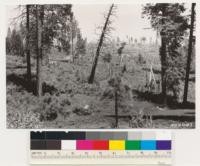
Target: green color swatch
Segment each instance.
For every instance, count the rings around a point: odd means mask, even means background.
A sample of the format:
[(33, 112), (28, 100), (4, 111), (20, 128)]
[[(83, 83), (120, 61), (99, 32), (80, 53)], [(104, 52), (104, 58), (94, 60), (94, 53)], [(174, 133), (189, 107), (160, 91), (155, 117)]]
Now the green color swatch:
[(137, 140), (131, 141), (127, 140), (125, 143), (125, 149), (128, 150), (140, 150), (141, 148), (141, 141)]

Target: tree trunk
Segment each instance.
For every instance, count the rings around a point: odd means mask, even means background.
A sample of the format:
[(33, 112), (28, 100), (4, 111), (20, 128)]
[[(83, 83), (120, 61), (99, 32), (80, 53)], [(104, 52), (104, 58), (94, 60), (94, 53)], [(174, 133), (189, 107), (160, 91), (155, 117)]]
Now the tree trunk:
[(164, 105), (165, 105), (167, 101), (165, 100), (167, 100), (166, 89), (167, 84), (166, 79), (166, 62), (167, 50), (166, 46), (167, 47), (165, 36), (164, 37), (162, 33), (161, 38), (161, 48), (160, 52), (161, 60), (161, 78), (162, 84), (161, 82), (162, 88), (162, 100)]
[(30, 40), (29, 42), (30, 38), (30, 34), (29, 23), (29, 16), (30, 12), (29, 14), (30, 5), (26, 5), (26, 11), (27, 9), (26, 14), (27, 19), (26, 26), (26, 52), (27, 68), (27, 79), (30, 87), (31, 79), (31, 66), (30, 51)]
[(44, 7), (43, 5), (36, 5), (36, 14), (37, 30), (37, 95), (38, 97), (42, 96), (42, 37), (43, 23)]
[(187, 102), (188, 89), (189, 81), (190, 68), (191, 60), (193, 44), (193, 31), (194, 25), (195, 7), (196, 4), (194, 3), (192, 3), (191, 16), (190, 34), (189, 39), (188, 53), (187, 64), (186, 69), (185, 84), (184, 90), (183, 103), (186, 104)]
[[(162, 84), (161, 82), (162, 90), (162, 101), (165, 106), (167, 102), (167, 82), (166, 77), (167, 61), (166, 63), (167, 57), (167, 47), (166, 36), (167, 34), (162, 29), (160, 33), (161, 39), (161, 46), (160, 50), (161, 62), (161, 78)], [(162, 17), (165, 18), (166, 16), (166, 8), (164, 8), (166, 7), (162, 8)], [(162, 19), (162, 24), (165, 25), (165, 21), (166, 20)]]
[(93, 63), (91, 73), (89, 77), (88, 82), (90, 84), (92, 84), (94, 80), (95, 72), (97, 66), (98, 60), (100, 53), (101, 48), (102, 46), (106, 31), (109, 21), (110, 17), (111, 16), (114, 5), (113, 3), (110, 8), (105, 22), (100, 38), (98, 46), (96, 52), (96, 57), (95, 55)]

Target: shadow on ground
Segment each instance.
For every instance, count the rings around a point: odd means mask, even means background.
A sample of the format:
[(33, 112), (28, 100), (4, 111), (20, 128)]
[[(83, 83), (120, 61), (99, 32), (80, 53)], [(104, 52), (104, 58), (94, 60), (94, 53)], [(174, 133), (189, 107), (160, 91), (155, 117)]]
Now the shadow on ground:
[(17, 66), (7, 66), (6, 69), (24, 69), (28, 67), (25, 65), (19, 65)]
[[(156, 104), (158, 104), (162, 105), (163, 101), (162, 100), (162, 95), (160, 94), (154, 94), (151, 92), (145, 91), (147, 92), (143, 92), (136, 90), (132, 90), (132, 92), (137, 94), (140, 99), (145, 100), (152, 102)], [(174, 109), (195, 109), (195, 103), (193, 102), (189, 102), (182, 104), (184, 103), (180, 103), (174, 100), (173, 96), (169, 96), (168, 94), (167, 99), (167, 103), (166, 103), (169, 108)]]
[[(32, 76), (32, 79), (30, 83), (28, 82), (27, 75), (25, 74), (21, 75), (13, 74), (15, 73), (7, 75), (6, 82), (7, 80), (7, 84), (10, 82), (14, 83), (15, 85), (23, 87), (23, 88), (29, 92), (32, 92), (35, 96), (36, 94), (36, 76)], [(49, 85), (45, 82), (43, 82), (42, 88), (43, 94), (48, 93), (52, 94), (51, 95), (57, 92), (57, 90), (54, 86), (50, 85)]]
[(187, 116), (183, 115), (179, 116), (173, 115), (153, 115), (152, 118), (152, 120), (162, 119), (165, 120), (170, 120), (182, 122), (194, 122), (195, 120), (195, 116)]

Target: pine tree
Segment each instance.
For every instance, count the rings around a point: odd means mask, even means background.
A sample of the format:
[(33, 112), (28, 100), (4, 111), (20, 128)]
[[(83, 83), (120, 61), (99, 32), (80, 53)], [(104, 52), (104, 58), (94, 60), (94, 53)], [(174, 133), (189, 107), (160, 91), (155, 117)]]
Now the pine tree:
[(10, 40), (11, 53), (14, 55), (21, 56), (23, 55), (23, 44), (22, 39), (20, 35), (20, 32), (18, 31), (14, 28), (12, 31), (11, 37)]
[(36, 5), (36, 17), (37, 33), (37, 93), (38, 97), (42, 96), (42, 56), (43, 52), (42, 43), (43, 24), (44, 14), (44, 6), (42, 5)]
[(184, 104), (187, 103), (188, 87), (189, 82), (190, 66), (192, 53), (193, 47), (193, 33), (194, 29), (195, 13), (195, 8), (196, 4), (194, 3), (192, 3), (191, 12), (191, 17), (190, 32), (189, 40), (188, 53), (187, 65), (186, 69), (185, 84), (184, 91), (183, 102)]
[(77, 30), (77, 35), (76, 50), (76, 56), (82, 55), (80, 56), (85, 55), (86, 51), (86, 43), (87, 43), (86, 39), (83, 39), (82, 35), (79, 28)]
[(26, 5), (26, 52), (27, 68), (27, 78), (30, 85), (31, 79), (31, 65), (30, 50), (30, 32), (29, 21), (30, 9), (30, 5)]
[(178, 83), (179, 85), (179, 80), (181, 79), (182, 75), (181, 73), (173, 76), (173, 80), (177, 80), (175, 82), (170, 79), (172, 75), (171, 74), (175, 72), (179, 72), (179, 70), (177, 70), (177, 66), (175, 64), (175, 60), (181, 56), (178, 52), (177, 49), (181, 46), (181, 42), (183, 39), (184, 34), (187, 29), (187, 18), (181, 14), (185, 11), (185, 9), (184, 4), (174, 3), (158, 3), (156, 4), (146, 4), (143, 9), (143, 14), (147, 16), (150, 20), (152, 27), (160, 33), (161, 41), (160, 53), (161, 65), (161, 71), (162, 91), (162, 95), (164, 105), (166, 102), (167, 91), (167, 87), (172, 87), (177, 86)]
[(10, 54), (11, 52), (11, 37), (12, 33), (10, 27), (9, 27), (7, 32), (6, 41), (6, 54)]

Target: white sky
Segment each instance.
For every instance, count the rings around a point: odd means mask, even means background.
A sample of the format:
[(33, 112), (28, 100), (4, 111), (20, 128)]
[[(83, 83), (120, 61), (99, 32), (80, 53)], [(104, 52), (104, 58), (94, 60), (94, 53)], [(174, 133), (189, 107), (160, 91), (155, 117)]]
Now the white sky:
[[(134, 38), (138, 38), (138, 39), (144, 36), (148, 39), (150, 37), (155, 38), (156, 34), (153, 30), (147, 29), (144, 30), (143, 28), (151, 27), (149, 21), (141, 18), (142, 7), (141, 5), (131, 4), (119, 4), (121, 5), (117, 5), (116, 16), (117, 17), (114, 17), (113, 27), (115, 28), (115, 31), (113, 31), (113, 37), (119, 36), (121, 39), (125, 39), (127, 35), (131, 36)], [(94, 4), (96, 5), (74, 5), (72, 9), (74, 12), (76, 18), (79, 22), (79, 25), (83, 34), (83, 35), (87, 36), (89, 40), (93, 40), (97, 38), (98, 37), (95, 33), (96, 28), (104, 22), (103, 13), (107, 13), (110, 5), (98, 5)]]
[[(156, 36), (156, 32), (151, 29), (143, 29), (146, 28), (150, 28), (151, 26), (148, 20), (141, 17), (142, 9), (142, 5), (140, 4), (118, 4), (117, 7), (116, 13), (116, 17), (114, 17), (113, 27), (116, 29), (112, 32), (112, 36), (116, 38), (118, 36), (122, 39), (126, 39), (126, 35), (139, 39), (144, 36), (149, 40), (150, 36), (154, 41)], [(103, 24), (104, 22), (103, 13), (107, 13), (110, 5), (106, 4), (83, 4), (77, 5), (79, 4), (74, 4), (72, 8), (73, 11), (76, 19), (79, 23), (83, 37), (87, 37), (88, 41), (96, 40), (99, 36), (97, 34), (97, 27)], [(7, 26), (9, 26), (9, 21), (10, 23), (11, 18), (15, 17), (19, 14), (19, 10), (16, 9), (16, 6), (7, 6)]]

